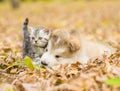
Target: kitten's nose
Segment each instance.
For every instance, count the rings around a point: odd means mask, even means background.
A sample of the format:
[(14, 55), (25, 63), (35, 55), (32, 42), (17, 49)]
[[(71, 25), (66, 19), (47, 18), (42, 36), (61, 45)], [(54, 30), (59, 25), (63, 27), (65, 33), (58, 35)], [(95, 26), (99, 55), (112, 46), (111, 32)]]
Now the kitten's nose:
[(42, 64), (46, 66), (49, 64), (45, 63), (47, 62), (41, 61), (41, 65)]
[(37, 43), (37, 41), (34, 42)]

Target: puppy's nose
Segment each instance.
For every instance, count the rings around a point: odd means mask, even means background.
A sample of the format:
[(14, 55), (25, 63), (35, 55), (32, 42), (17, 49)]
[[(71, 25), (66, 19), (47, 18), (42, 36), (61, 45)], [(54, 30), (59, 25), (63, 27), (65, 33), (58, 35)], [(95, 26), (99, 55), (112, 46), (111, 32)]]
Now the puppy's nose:
[(41, 61), (41, 65), (42, 64), (46, 66), (49, 64), (45, 63), (47, 62)]

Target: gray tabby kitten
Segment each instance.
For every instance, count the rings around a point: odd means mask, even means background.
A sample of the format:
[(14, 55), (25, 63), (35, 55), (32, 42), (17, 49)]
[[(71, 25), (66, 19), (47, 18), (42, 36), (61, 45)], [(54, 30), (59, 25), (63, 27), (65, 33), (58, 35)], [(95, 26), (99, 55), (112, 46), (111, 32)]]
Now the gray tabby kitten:
[[(40, 58), (44, 52), (46, 47), (48, 43), (49, 38), (51, 33), (49, 32), (51, 31), (46, 28), (42, 27), (34, 28), (36, 27), (30, 27), (26, 26), (28, 25), (28, 19), (26, 19), (24, 24), (24, 28), (23, 29), (24, 33), (25, 33), (27, 34), (23, 37), (27, 39), (24, 39), (26, 43), (24, 43), (25, 45), (26, 46), (22, 48), (25, 48), (23, 49), (23, 53), (32, 58), (34, 58), (32, 59), (36, 62), (40, 61)], [(27, 53), (28, 51), (28, 55)]]

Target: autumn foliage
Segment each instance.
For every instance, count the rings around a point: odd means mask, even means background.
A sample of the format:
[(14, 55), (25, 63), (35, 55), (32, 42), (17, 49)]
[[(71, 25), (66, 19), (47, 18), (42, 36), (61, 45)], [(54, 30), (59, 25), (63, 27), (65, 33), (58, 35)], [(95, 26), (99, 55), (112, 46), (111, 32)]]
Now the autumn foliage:
[[(72, 1), (74, 2), (65, 2), (67, 3), (59, 2), (54, 2), (50, 3), (46, 2), (24, 3), (21, 3), (20, 7), (15, 10), (10, 7), (8, 3), (0, 3), (0, 91), (120, 91), (120, 1), (113, 2), (113, 1), (94, 2), (96, 1), (88, 2)], [(22, 42), (23, 38), (22, 31), (22, 26), (23, 22), (26, 17), (28, 17), (30, 21), (30, 25), (37, 26), (43, 26), (48, 28), (53, 29), (64, 27), (69, 28), (74, 28), (81, 31), (81, 33), (85, 34), (90, 40), (97, 41), (110, 45), (114, 47), (119, 51), (112, 55), (108, 58), (103, 54), (104, 60), (100, 61), (97, 59), (93, 62), (83, 65), (78, 62), (70, 65), (60, 65), (55, 68), (57, 69), (52, 69), (47, 67), (43, 68), (33, 65), (31, 59), (29, 58), (22, 60)]]

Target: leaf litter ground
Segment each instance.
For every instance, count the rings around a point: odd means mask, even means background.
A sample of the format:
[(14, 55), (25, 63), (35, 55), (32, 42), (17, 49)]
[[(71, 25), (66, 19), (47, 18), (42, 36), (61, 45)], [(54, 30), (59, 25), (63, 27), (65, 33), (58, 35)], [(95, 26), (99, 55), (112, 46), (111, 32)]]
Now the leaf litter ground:
[[(45, 3), (38, 2), (32, 3), (21, 3), (21, 7), (15, 10), (10, 7), (8, 3), (1, 3), (0, 8), (0, 42), (1, 40), (0, 47), (0, 90), (3, 91), (120, 91), (120, 85), (119, 81), (120, 75), (120, 2), (107, 2), (69, 2), (65, 3), (61, 2)], [(30, 25), (39, 26), (44, 26), (52, 29), (64, 27), (68, 28), (74, 28), (81, 31), (81, 33), (85, 34), (88, 38), (94, 41), (99, 41), (103, 43), (108, 44), (118, 49), (116, 53), (112, 55), (108, 58), (104, 55), (104, 60), (100, 61), (97, 59), (93, 62), (83, 65), (78, 62), (70, 65), (60, 65), (55, 68), (57, 69), (51, 69), (47, 67), (45, 68), (36, 69), (33, 71), (27, 67), (25, 65), (22, 59), (22, 23), (27, 16), (30, 20)]]

